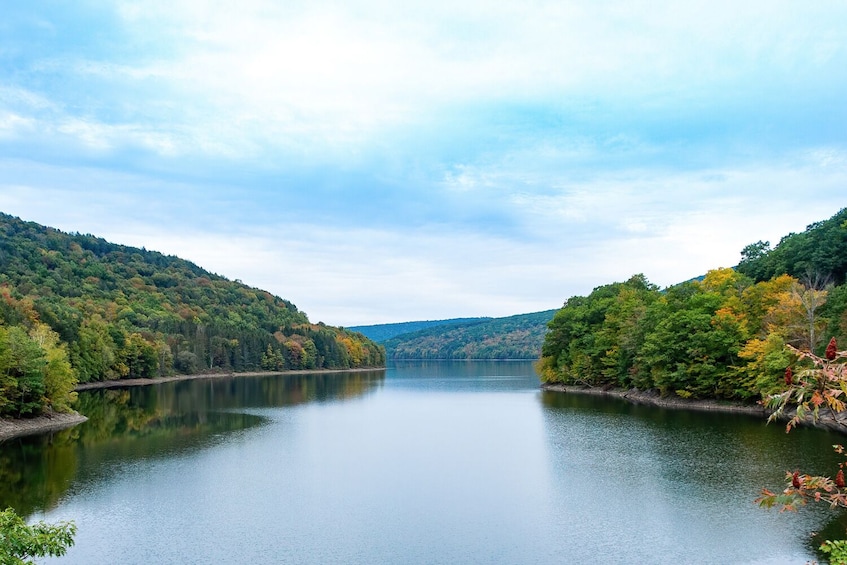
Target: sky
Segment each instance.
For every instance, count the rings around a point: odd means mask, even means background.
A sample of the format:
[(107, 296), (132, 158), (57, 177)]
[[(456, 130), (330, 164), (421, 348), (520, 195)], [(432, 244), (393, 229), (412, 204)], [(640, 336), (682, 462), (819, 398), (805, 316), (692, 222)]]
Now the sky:
[(560, 307), (567, 298), (640, 273), (662, 288), (738, 262), (743, 246), (763, 239), (775, 244), (783, 236), (830, 217), (847, 204), (847, 7), (844, 0), (642, 1), (294, 0), (44, 1), (5, 2), (0, 24), (0, 211), (31, 221), (186, 258), (215, 273), (273, 292), (297, 305), (312, 321), (344, 326), (474, 316), (505, 316)]

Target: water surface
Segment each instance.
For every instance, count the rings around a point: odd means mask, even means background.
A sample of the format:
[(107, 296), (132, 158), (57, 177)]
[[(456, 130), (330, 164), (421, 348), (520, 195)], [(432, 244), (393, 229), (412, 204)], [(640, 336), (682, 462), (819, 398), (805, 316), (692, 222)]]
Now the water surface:
[(0, 503), (47, 520), (74, 519), (78, 526), (77, 543), (60, 563), (802, 563), (815, 558), (808, 532), (825, 527), (843, 528), (827, 510), (811, 509), (789, 515), (761, 510), (752, 502), (762, 486), (780, 487), (785, 469), (802, 468), (832, 474), (836, 460), (830, 446), (843, 438), (817, 430), (798, 430), (789, 434), (752, 416), (663, 410), (614, 399), (540, 392), (530, 363), (406, 362), (381, 372), (189, 381), (115, 391), (81, 393), (81, 409), (92, 419), (75, 430), (0, 444)]

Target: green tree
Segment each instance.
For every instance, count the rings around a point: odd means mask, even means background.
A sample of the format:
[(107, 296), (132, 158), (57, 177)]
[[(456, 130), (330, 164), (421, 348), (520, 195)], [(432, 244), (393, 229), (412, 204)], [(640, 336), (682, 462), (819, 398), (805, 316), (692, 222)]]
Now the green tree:
[(27, 525), (21, 517), (12, 509), (8, 508), (0, 513), (0, 565), (30, 565), (35, 563), (30, 559), (34, 557), (62, 556), (74, 542), (73, 538), (76, 533), (76, 525), (72, 522), (60, 522), (56, 524), (47, 524), (42, 521), (32, 525)]
[(74, 389), (77, 384), (76, 375), (69, 361), (65, 345), (59, 342), (58, 335), (47, 326), (39, 323), (31, 332), (31, 337), (40, 347), (44, 353), (46, 361), (43, 378), (46, 402), (49, 408), (57, 412), (67, 412), (71, 410), (70, 404), (78, 397)]
[(643, 275), (635, 275), (624, 283), (615, 283), (595, 288), (588, 297), (571, 297), (548, 324), (549, 331), (545, 337), (542, 349), (542, 358), (538, 366), (542, 379), (546, 382), (562, 382), (570, 384), (586, 384), (592, 386), (628, 386), (636, 384), (638, 371), (637, 356), (643, 344), (649, 306), (658, 300), (660, 295), (657, 288), (648, 282)]
[(99, 314), (95, 314), (85, 320), (79, 330), (79, 338), (71, 342), (71, 359), (78, 372), (79, 382), (85, 382), (116, 378), (120, 376), (115, 366), (116, 358), (116, 346), (106, 323)]
[(835, 284), (843, 284), (847, 275), (847, 208), (843, 208), (830, 219), (809, 225), (804, 232), (790, 234), (782, 238), (775, 248), (770, 249), (766, 242), (759, 242), (746, 246), (742, 252), (742, 259), (737, 269), (760, 282), (782, 274), (788, 274), (796, 278), (801, 279), (811, 273), (830, 277)]
[(285, 365), (285, 361), (282, 355), (278, 350), (274, 349), (272, 345), (268, 344), (267, 349), (261, 360), (261, 368), (270, 371), (281, 371)]
[(730, 367), (736, 364), (738, 353), (746, 339), (745, 322), (737, 307), (738, 295), (743, 292), (743, 281), (722, 270), (708, 274), (703, 282), (689, 282), (670, 288), (661, 299), (656, 302), (647, 314), (650, 321), (650, 326), (639, 355), (639, 363), (649, 371), (652, 384), (664, 394), (676, 394), (683, 397), (712, 397), (734, 398), (744, 397), (745, 391), (738, 390), (731, 381)]
[(152, 378), (157, 375), (158, 363), (158, 356), (154, 345), (150, 343), (139, 333), (133, 333), (127, 339), (124, 347), (120, 352), (121, 359), (127, 368), (126, 374), (127, 378)]
[(44, 372), (45, 360), (43, 351), (36, 342), (31, 339), (20, 325), (11, 327), (0, 327), (0, 415), (18, 417), (38, 415), (43, 407), (43, 398), (45, 393)]

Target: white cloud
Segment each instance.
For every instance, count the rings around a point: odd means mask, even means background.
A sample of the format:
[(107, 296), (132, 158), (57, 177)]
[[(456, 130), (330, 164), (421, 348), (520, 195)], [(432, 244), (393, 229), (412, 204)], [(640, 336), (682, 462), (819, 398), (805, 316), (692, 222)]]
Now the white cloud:
[[(119, 61), (81, 57), (72, 53), (53, 61), (60, 68), (72, 67), (82, 80), (95, 75), (101, 81), (99, 98), (118, 88), (127, 105), (150, 104), (134, 111), (139, 119), (153, 120), (159, 135), (170, 141), (147, 146), (166, 155), (209, 151), (217, 157), (225, 146), (237, 148), (237, 154), (252, 158), (274, 149), (300, 156), (328, 152), (336, 158), (352, 148), (373, 145), (385, 132), (445, 119), (452, 109), (502, 101), (564, 106), (587, 99), (600, 102), (628, 99), (656, 105), (722, 98), (759, 76), (782, 81), (807, 62), (824, 67), (846, 56), (837, 21), (842, 7), (829, 1), (816, 9), (787, 2), (696, 2), (655, 4), (651, 2), (553, 2), (523, 3), (437, 2), (425, 3), (349, 2), (283, 3), (255, 1), (210, 6), (205, 2), (164, 2), (158, 1), (120, 2), (118, 6), (130, 55)], [(124, 124), (129, 132), (149, 127), (133, 120), (132, 111)], [(75, 116), (91, 124), (95, 116)], [(141, 98), (127, 101), (135, 88)]]
[(0, 109), (0, 138), (16, 138), (26, 131), (32, 130), (34, 123), (33, 119), (9, 112), (2, 112)]
[[(843, 94), (846, 44), (839, 26), (847, 12), (842, 3), (738, 2), (454, 2), (322, 1), (305, 3), (246, 0), (237, 4), (184, 1), (119, 1), (114, 31), (122, 48), (97, 52), (95, 33), (85, 50), (57, 43), (54, 55), (30, 60), (0, 88), (0, 159), (0, 209), (38, 222), (183, 256), (211, 270), (290, 298), (315, 319), (346, 324), (471, 315), (505, 315), (559, 306), (566, 297), (639, 272), (665, 286), (737, 261), (740, 248), (757, 239), (777, 239), (836, 212), (847, 178), (840, 108), (832, 108), (833, 123), (822, 123), (798, 92)], [(797, 136), (783, 124), (789, 121), (809, 128)]]

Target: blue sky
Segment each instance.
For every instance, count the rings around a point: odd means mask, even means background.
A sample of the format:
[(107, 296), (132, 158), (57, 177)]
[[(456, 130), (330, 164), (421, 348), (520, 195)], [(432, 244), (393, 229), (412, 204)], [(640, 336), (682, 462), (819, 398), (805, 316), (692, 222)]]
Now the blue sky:
[(847, 204), (847, 5), (842, 1), (652, 2), (311, 1), (106, 1), (8, 2), (0, 22), (0, 210), (29, 220), (184, 257), (218, 273), (290, 299), (314, 321), (348, 325), (468, 316), (502, 316), (559, 307), (566, 298), (640, 272), (663, 287), (739, 261), (740, 248), (759, 239), (772, 241), (832, 215)]

